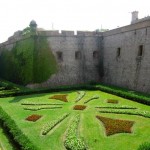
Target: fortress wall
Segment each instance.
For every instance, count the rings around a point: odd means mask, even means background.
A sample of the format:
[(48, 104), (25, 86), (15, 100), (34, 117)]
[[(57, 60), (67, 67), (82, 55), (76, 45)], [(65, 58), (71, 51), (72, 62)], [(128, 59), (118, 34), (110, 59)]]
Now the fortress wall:
[[(50, 47), (53, 53), (56, 58), (59, 68), (57, 73), (53, 75), (46, 81), (40, 84), (38, 84), (28, 85), (31, 87), (46, 87), (53, 86), (68, 85), (85, 83), (93, 81), (97, 82), (101, 80), (100, 79), (98, 71), (99, 60), (99, 56), (101, 53), (100, 43), (101, 37), (99, 32), (99, 34), (90, 32), (84, 32), (78, 31), (76, 36), (73, 31), (61, 31), (61, 33), (58, 32), (60, 31), (40, 31), (40, 35), (38, 36), (46, 36)], [(2, 47), (11, 50), (13, 46), (15, 43), (20, 41), (19, 38), (13, 36), (7, 40), (5, 43), (1, 44)], [(62, 52), (62, 59), (61, 61), (58, 57), (58, 53)], [(97, 55), (92, 56), (95, 51)], [(80, 56), (74, 56), (78, 54), (75, 53), (79, 53)], [(21, 41), (25, 39), (22, 38)]]
[[(103, 80), (105, 83), (119, 86), (129, 88), (135, 90), (146, 92), (150, 93), (150, 39), (150, 27), (147, 26), (150, 22), (145, 23), (144, 21), (143, 24), (134, 24), (134, 28), (133, 27), (133, 25), (129, 26), (128, 30), (126, 27), (126, 32), (118, 32), (118, 29), (113, 31), (109, 31), (106, 33), (104, 33), (104, 55), (103, 59), (104, 67), (104, 76)], [(139, 46), (143, 44), (143, 52), (142, 56), (138, 56)], [(121, 56), (117, 57), (117, 49), (120, 48), (120, 55)], [(125, 31), (124, 26), (123, 29), (119, 29)], [(131, 31), (131, 28), (135, 29)]]
[[(40, 86), (44, 87), (49, 86), (71, 85), (76, 84), (86, 83), (92, 81), (99, 81), (99, 76), (97, 67), (99, 60), (99, 58), (93, 58), (93, 52), (96, 51), (100, 51), (99, 46), (99, 42), (98, 37), (91, 37), (79, 36), (81, 37), (73, 36), (70, 37), (66, 36), (52, 36), (48, 37), (49, 46), (50, 46), (52, 51), (56, 58), (59, 66), (59, 70), (57, 74), (52, 75), (49, 80), (41, 84), (36, 85), (36, 87)], [(58, 56), (57, 55), (58, 52), (62, 52), (62, 60), (59, 60)], [(76, 58), (75, 53), (78, 51), (80, 53), (80, 57), (78, 56), (80, 58)], [(70, 33), (72, 36), (72, 32), (67, 32)], [(61, 33), (64, 34), (64, 32)]]
[[(48, 40), (49, 45), (58, 63), (59, 69), (58, 73), (51, 76), (46, 82), (39, 84), (30, 85), (30, 87), (44, 87), (66, 85), (78, 84), (85, 83), (93, 81), (98, 82), (102, 80), (105, 83), (128, 88), (135, 90), (146, 92), (150, 93), (150, 28), (150, 21), (146, 21), (133, 24), (120, 28), (101, 33), (102, 32), (97, 32), (77, 31), (76, 35), (74, 31), (61, 31), (60, 34), (58, 30), (48, 31), (38, 31), (39, 36), (46, 36)], [(20, 36), (21, 32), (17, 32), (5, 42), (0, 45), (0, 54), (2, 47), (6, 47), (9, 50), (11, 50), (16, 41), (25, 40)], [(138, 56), (139, 54), (140, 45), (143, 46), (143, 51), (142, 56)], [(120, 49), (120, 57), (117, 53), (118, 49)], [(61, 52), (62, 58), (58, 58)]]
[(137, 30), (144, 28), (146, 28), (150, 27), (150, 21), (148, 20), (146, 20), (146, 21), (133, 24), (122, 27), (108, 31), (102, 33), (104, 34), (102, 35), (106, 36), (104, 37), (109, 36), (122, 33), (127, 32), (133, 31), (134, 29), (134, 31)]

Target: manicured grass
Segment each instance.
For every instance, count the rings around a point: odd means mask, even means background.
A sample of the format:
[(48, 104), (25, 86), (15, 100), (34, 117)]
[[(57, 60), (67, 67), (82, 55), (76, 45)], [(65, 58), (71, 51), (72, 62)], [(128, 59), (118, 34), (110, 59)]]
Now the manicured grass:
[[(99, 112), (101, 108), (94, 108), (97, 107), (104, 107), (105, 110), (110, 109), (111, 111), (111, 107), (117, 106), (121, 108), (125, 106), (137, 108), (136, 110), (142, 111), (146, 111), (150, 112), (150, 106), (149, 106), (132, 101), (110, 94), (105, 93), (100, 91), (69, 91), (65, 92), (57, 92), (53, 93), (39, 94), (24, 96), (0, 98), (0, 105), (7, 114), (14, 120), (16, 124), (23, 133), (28, 137), (30, 141), (40, 149), (47, 150), (65, 150), (64, 142), (65, 142), (67, 131), (71, 126), (73, 118), (78, 114), (80, 115), (80, 120), (78, 124), (77, 133), (84, 142), (87, 149), (96, 150), (119, 150), (117, 149), (126, 150), (136, 150), (142, 143), (150, 141), (150, 131), (149, 133), (150, 118), (145, 118), (141, 116), (135, 115), (122, 114), (106, 113), (101, 113)], [(121, 133), (113, 135), (106, 136), (105, 132), (105, 128), (102, 122), (95, 117), (99, 116), (119, 120), (126, 120), (134, 122), (132, 129), (132, 133)], [(58, 118), (67, 113), (71, 114), (59, 123), (54, 126), (46, 135), (42, 135), (41, 131), (43, 127), (47, 122), (51, 122), (58, 119)], [(38, 110), (34, 112), (30, 110), (25, 110), (23, 104), (27, 102), (34, 107), (45, 107), (50, 106), (47, 104), (57, 104), (56, 107), (62, 106), (62, 109), (44, 109)], [(54, 99), (48, 99), (55, 95), (67, 95), (66, 99), (69, 102), (66, 102)], [(42, 116), (37, 122), (27, 121), (26, 118), (34, 114)], [(76, 105), (85, 105), (87, 109), (81, 110), (75, 110), (72, 108)], [(107, 103), (108, 99), (118, 100), (118, 104)], [(88, 103), (85, 102), (95, 96), (100, 97), (93, 100)], [(135, 111), (132, 109), (129, 111)], [(6, 142), (1, 141), (5, 144)]]

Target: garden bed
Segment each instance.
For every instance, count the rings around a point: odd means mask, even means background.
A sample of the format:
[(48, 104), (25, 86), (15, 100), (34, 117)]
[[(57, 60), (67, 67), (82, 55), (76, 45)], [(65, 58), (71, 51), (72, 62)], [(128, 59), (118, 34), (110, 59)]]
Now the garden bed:
[(83, 110), (87, 107), (84, 105), (76, 105), (72, 108), (75, 110)]
[(29, 116), (25, 119), (28, 121), (32, 121), (35, 122), (41, 118), (43, 116), (34, 114)]
[(107, 98), (107, 103), (118, 104), (120, 102), (118, 100), (108, 99)]
[(55, 95), (50, 97), (50, 99), (54, 99), (59, 100), (64, 102), (68, 102), (67, 98), (67, 94), (63, 94), (65, 95)]
[(131, 129), (134, 123), (133, 121), (123, 120), (117, 119), (113, 119), (100, 116), (96, 116), (96, 118), (100, 120), (100, 122), (101, 120), (105, 128), (106, 135), (108, 136), (119, 133), (132, 133), (132, 130)]

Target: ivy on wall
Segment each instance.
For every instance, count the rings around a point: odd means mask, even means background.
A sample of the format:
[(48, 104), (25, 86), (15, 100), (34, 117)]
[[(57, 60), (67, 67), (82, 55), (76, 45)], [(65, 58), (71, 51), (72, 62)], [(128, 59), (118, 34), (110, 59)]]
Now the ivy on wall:
[(32, 35), (27, 38), (17, 42), (16, 43), (12, 49), (13, 50), (8, 50), (4, 49), (1, 54), (0, 57), (0, 77), (13, 82), (20, 84), (25, 85), (29, 83), (40, 83), (46, 81), (51, 75), (56, 73), (57, 71), (57, 64), (54, 56), (48, 44), (47, 38), (45, 37)]
[(46, 37), (45, 37), (40, 36), (35, 39), (35, 43), (34, 60), (34, 82), (39, 83), (45, 81), (45, 79), (48, 79), (50, 75), (51, 75), (57, 72), (57, 64), (54, 56), (48, 44)]

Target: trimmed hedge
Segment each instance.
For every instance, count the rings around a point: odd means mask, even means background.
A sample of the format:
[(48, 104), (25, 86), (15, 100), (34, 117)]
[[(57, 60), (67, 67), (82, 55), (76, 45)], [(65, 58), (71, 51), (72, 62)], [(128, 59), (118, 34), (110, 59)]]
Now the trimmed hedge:
[(145, 104), (146, 105), (150, 105), (150, 95), (138, 92), (132, 92), (129, 90), (112, 86), (104, 85), (100, 84), (94, 85), (87, 84), (83, 84), (81, 85), (63, 86), (58, 87), (54, 88), (36, 89), (26, 89), (18, 91), (13, 91), (13, 90), (2, 93), (0, 93), (0, 97), (17, 96), (25, 95), (36, 94), (44, 93), (57, 92), (63, 91), (80, 90), (98, 90), (112, 94), (134, 101)]
[(148, 142), (144, 142), (146, 143), (142, 143), (137, 150), (150, 150), (150, 143)]
[(42, 131), (42, 135), (47, 135), (49, 131), (53, 129), (54, 127), (60, 123), (66, 118), (69, 116), (69, 113), (65, 113), (65, 114), (61, 116), (55, 120), (51, 121), (52, 122), (47, 122), (47, 123), (43, 125), (42, 129), (41, 133)]
[(89, 99), (88, 99), (83, 103), (85, 104), (93, 100), (98, 99), (99, 99), (99, 96), (95, 95)]
[(68, 128), (67, 132), (66, 133), (66, 137), (64, 142), (64, 146), (65, 146), (67, 150), (85, 150), (87, 149), (84, 141), (83, 138), (79, 137), (78, 132), (78, 127), (80, 119), (80, 117), (78, 113), (73, 119), (71, 123)]
[(24, 107), (24, 110), (39, 111), (37, 110), (48, 109), (58, 109), (63, 107), (50, 106), (30, 106), (28, 107)]
[(85, 91), (81, 91), (77, 92), (78, 94), (78, 96), (75, 101), (76, 103), (80, 101), (85, 95), (86, 94)]
[(112, 94), (128, 99), (141, 103), (148, 105), (150, 105), (150, 95), (148, 94), (146, 94), (134, 91), (130, 92), (132, 91), (124, 88), (121, 88), (113, 86), (110, 86), (102, 84), (97, 84), (99, 85), (94, 85), (94, 88), (98, 90), (99, 90)]
[(17, 143), (17, 146), (19, 146), (19, 149), (24, 150), (38, 150), (38, 148), (34, 145), (33, 144), (28, 138), (18, 127), (14, 121), (15, 120), (12, 120), (10, 116), (1, 108), (3, 107), (0, 107), (0, 124), (2, 124), (2, 126), (6, 132), (7, 131), (10, 135), (10, 137), (11, 135), (15, 143)]
[(135, 115), (141, 116), (146, 118), (150, 118), (150, 112), (149, 111), (135, 110), (128, 110), (130, 109), (126, 110), (120, 109), (121, 110), (117, 109), (113, 109), (109, 110), (108, 109), (106, 110), (101, 110), (98, 112), (103, 113), (109, 113), (122, 114)]
[(117, 105), (113, 106), (98, 106), (94, 108), (105, 109), (138, 109), (135, 107), (124, 105), (120, 106)]

